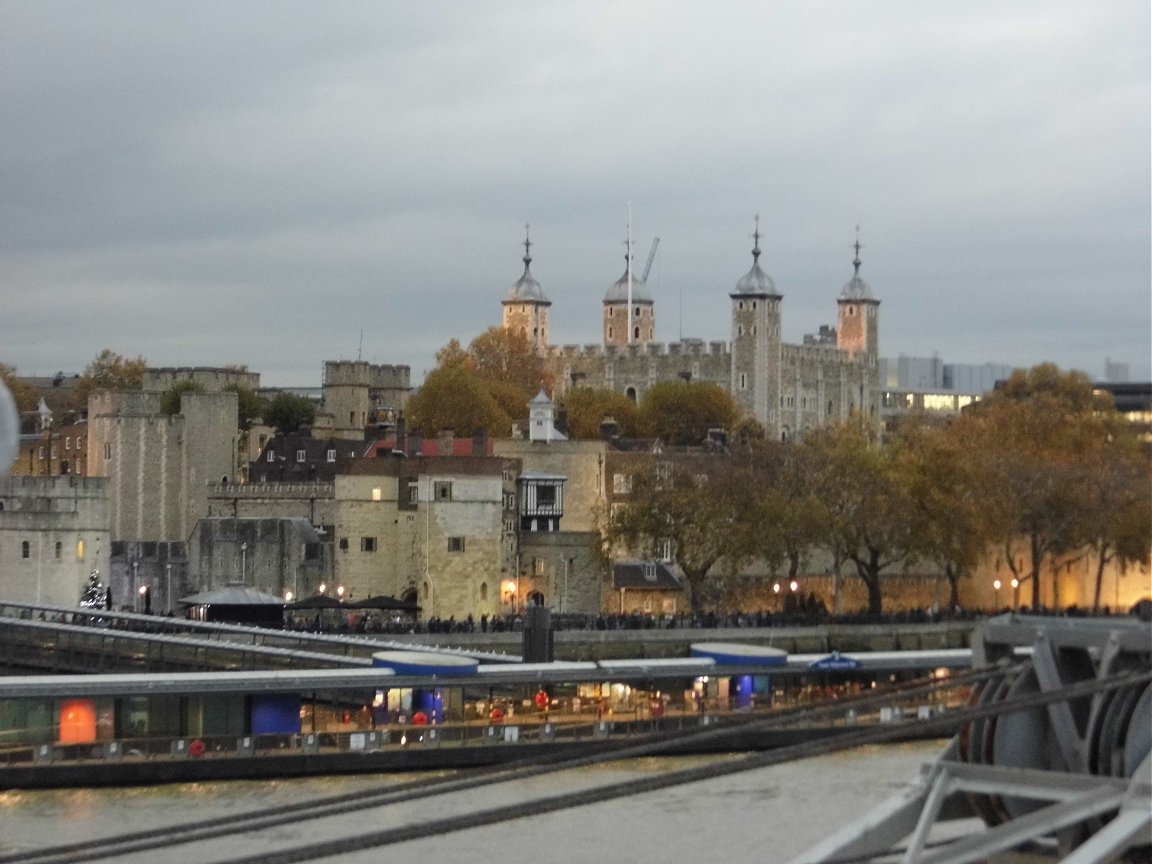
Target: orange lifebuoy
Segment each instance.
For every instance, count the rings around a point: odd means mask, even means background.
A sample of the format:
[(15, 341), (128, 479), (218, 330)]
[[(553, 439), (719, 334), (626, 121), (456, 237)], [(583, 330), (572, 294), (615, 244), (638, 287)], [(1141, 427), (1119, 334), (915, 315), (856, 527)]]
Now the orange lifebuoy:
[(206, 748), (204, 742), (199, 739), (195, 739), (189, 744), (188, 751), (189, 755), (193, 757), (200, 757), (204, 755)]

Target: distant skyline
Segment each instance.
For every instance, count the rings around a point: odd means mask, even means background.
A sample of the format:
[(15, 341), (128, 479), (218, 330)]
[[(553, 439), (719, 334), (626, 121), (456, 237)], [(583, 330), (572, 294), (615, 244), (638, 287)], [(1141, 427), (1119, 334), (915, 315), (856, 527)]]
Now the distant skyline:
[(656, 296), (657, 341), (730, 339), (730, 291), (751, 265), (753, 217), (760, 214), (762, 265), (783, 295), (784, 339), (792, 343), (836, 320), (836, 295), (851, 275), (855, 226), (860, 225), (861, 273), (881, 302), (881, 353), (1026, 367), (1047, 360), (1103, 379), (1106, 359), (1128, 364), (1132, 380), (1152, 379), (1152, 59), (1149, 4), (973, 0), (960, 4), (760, 1), (713, 4), (510, 2), (437, 4), (116, 0), (99, 3), (0, 0), (0, 358), (27, 376), (79, 372), (103, 347), (162, 366), (248, 365), (267, 386), (317, 386), (327, 359), (411, 365), (416, 386), (452, 337), (465, 343), (501, 319), (500, 302), (522, 271), (524, 224), (532, 223), (532, 271), (551, 300), (553, 344), (598, 344), (603, 293), (623, 272), (628, 201), (639, 271), (655, 236), (662, 238), (648, 286)]

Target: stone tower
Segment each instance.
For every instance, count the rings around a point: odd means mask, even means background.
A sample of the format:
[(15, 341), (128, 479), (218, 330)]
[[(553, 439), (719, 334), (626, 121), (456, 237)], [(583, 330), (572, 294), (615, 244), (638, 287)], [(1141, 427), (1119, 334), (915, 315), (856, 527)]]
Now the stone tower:
[(839, 348), (859, 359), (870, 369), (878, 368), (878, 309), (881, 302), (874, 298), (868, 284), (858, 275), (861, 263), (859, 252), (861, 248), (857, 234), (855, 245), (854, 274), (842, 290), (838, 299), (838, 312), (837, 344)]
[(604, 326), (603, 333), (605, 345), (646, 345), (652, 343), (654, 338), (654, 301), (647, 291), (645, 283), (634, 271), (632, 264), (631, 241), (628, 241), (625, 274), (609, 288), (604, 298)]
[(549, 343), (549, 309), (551, 302), (544, 294), (539, 283), (535, 279), (530, 272), (531, 257), (529, 252), (531, 244), (526, 226), (524, 265), (523, 275), (513, 285), (503, 303), (503, 326), (506, 330), (518, 331), (527, 338), (534, 349), (542, 353)]
[(760, 267), (758, 215), (754, 234), (753, 267), (740, 279), (730, 295), (732, 303), (731, 377), (730, 391), (739, 406), (763, 425), (767, 434), (776, 437), (780, 396), (781, 345), (781, 295), (777, 292), (774, 282)]

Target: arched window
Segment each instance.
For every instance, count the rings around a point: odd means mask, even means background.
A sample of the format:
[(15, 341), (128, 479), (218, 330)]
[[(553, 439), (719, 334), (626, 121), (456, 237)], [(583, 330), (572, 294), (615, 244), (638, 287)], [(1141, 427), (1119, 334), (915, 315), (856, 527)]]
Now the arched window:
[(418, 601), (417, 592), (414, 587), (410, 587), (403, 591), (400, 598), (403, 603), (416, 604)]
[(527, 597), (527, 601), (529, 605), (538, 606), (544, 606), (544, 594), (537, 590), (529, 593)]
[(635, 403), (637, 400), (637, 393), (635, 387), (627, 387), (625, 391), (625, 396)]
[(481, 601), (487, 601), (488, 597), (488, 587), (486, 582), (482, 582), (479, 587), (479, 596)]
[(641, 336), (641, 331), (639, 326), (634, 328), (634, 334), (633, 338), (638, 340)]

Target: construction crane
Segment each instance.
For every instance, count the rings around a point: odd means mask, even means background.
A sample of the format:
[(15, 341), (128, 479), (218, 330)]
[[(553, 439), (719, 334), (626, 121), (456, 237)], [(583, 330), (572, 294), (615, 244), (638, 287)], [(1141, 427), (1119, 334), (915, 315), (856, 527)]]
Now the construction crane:
[(653, 241), (647, 261), (641, 277), (641, 281), (646, 282), (655, 257), (660, 240), (660, 237), (655, 237)]

